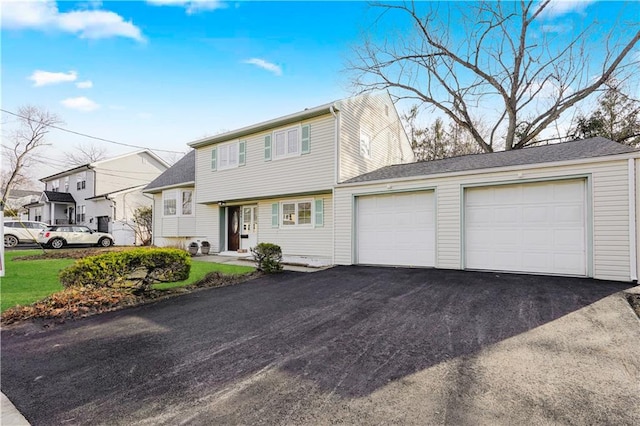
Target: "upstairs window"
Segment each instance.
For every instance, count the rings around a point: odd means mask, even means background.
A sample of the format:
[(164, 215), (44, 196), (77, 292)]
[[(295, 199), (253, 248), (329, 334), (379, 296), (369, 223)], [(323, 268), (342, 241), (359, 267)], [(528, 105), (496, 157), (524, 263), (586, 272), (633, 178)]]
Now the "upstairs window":
[(77, 175), (77, 190), (82, 190), (86, 188), (86, 172), (82, 172)]
[(300, 145), (299, 128), (297, 127), (274, 132), (273, 136), (274, 144), (273, 155), (275, 159), (283, 158), (300, 155)]
[(60, 183), (58, 179), (51, 181), (51, 191), (54, 192), (58, 192), (59, 190)]
[(64, 192), (69, 192), (70, 178), (71, 177), (67, 176), (64, 181)]
[(238, 141), (230, 144), (222, 145), (217, 148), (218, 152), (218, 170), (220, 170), (238, 167), (239, 147)]
[(362, 157), (370, 159), (371, 157), (371, 144), (370, 137), (366, 134), (362, 132), (360, 134), (360, 154)]

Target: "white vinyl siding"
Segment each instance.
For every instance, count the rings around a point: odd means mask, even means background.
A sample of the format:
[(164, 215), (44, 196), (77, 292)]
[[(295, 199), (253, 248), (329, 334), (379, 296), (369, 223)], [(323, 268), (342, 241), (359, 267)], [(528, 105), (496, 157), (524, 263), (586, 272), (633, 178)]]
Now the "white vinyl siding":
[(587, 233), (592, 237), (592, 247), (587, 247), (587, 262), (591, 264), (594, 278), (626, 281), (630, 280), (628, 172), (627, 159), (567, 165), (549, 166), (524, 166), (518, 169), (483, 173), (470, 172), (439, 177), (367, 184), (339, 187), (335, 191), (335, 225), (336, 229), (335, 254), (335, 264), (354, 264), (353, 217), (354, 195), (380, 193), (395, 191), (436, 188), (437, 231), (436, 267), (446, 269), (463, 269), (462, 213), (464, 188), (474, 185), (487, 185), (501, 183), (526, 183), (570, 177), (588, 177), (588, 194), (587, 209), (591, 208), (592, 223), (587, 223)]
[[(160, 246), (179, 246), (185, 242), (185, 238), (192, 240), (208, 241), (211, 245), (211, 253), (219, 252), (219, 207), (216, 205), (208, 205), (196, 204), (192, 207), (195, 209), (195, 214), (190, 216), (182, 216), (164, 217), (159, 214), (153, 214), (153, 232), (154, 244)], [(154, 212), (162, 211), (162, 207), (163, 203), (162, 194), (154, 194)]]
[[(410, 144), (392, 101), (386, 93), (357, 96), (341, 101), (338, 107), (340, 111), (339, 170), (339, 183), (351, 178), (377, 169), (387, 165), (413, 162), (414, 157)], [(362, 136), (366, 137), (366, 142), (363, 147)]]
[[(86, 176), (86, 187), (89, 194), (96, 195), (110, 193), (126, 188), (130, 188), (139, 185), (146, 185), (167, 169), (167, 167), (160, 163), (154, 158), (143, 152), (138, 152), (108, 160), (98, 162), (93, 170), (88, 170)], [(75, 188), (74, 183), (70, 187)]]
[[(333, 186), (335, 173), (335, 120), (331, 114), (301, 122), (301, 126), (309, 125), (310, 135), (310, 153), (276, 161), (273, 160), (275, 146), (271, 131), (257, 133), (242, 138), (246, 143), (246, 155), (247, 161), (245, 166), (226, 170), (222, 173), (211, 172), (211, 161), (212, 151), (218, 144), (198, 148), (196, 154), (196, 180), (198, 184), (196, 203), (216, 203), (220, 201), (256, 199), (271, 195), (276, 196), (285, 194), (308, 193), (330, 190)], [(271, 155), (272, 161), (264, 161), (267, 154)], [(284, 126), (281, 130), (286, 130), (292, 126)], [(265, 150), (270, 145), (270, 149)]]
[[(279, 206), (284, 203), (294, 203), (302, 200), (294, 198), (260, 200), (258, 204), (258, 242), (268, 242), (280, 245), (285, 256), (304, 256), (321, 258), (328, 261), (332, 260), (333, 235), (332, 204), (331, 194), (314, 195), (311, 200), (313, 205), (323, 204), (324, 214), (322, 226), (298, 227), (294, 226), (288, 227), (272, 227), (273, 205)], [(317, 202), (322, 199), (322, 203)]]

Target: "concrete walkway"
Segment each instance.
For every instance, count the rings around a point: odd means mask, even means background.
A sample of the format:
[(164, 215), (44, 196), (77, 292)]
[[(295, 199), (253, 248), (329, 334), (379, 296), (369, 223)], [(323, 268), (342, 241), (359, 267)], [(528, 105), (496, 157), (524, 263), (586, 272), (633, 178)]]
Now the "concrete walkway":
[[(250, 256), (232, 256), (216, 254), (211, 254), (205, 255), (199, 254), (192, 258), (195, 260), (234, 265), (255, 267), (255, 263)], [(317, 272), (331, 267), (331, 265), (326, 265), (312, 266), (302, 258), (291, 258), (291, 259), (284, 257), (282, 263), (283, 267), (285, 271), (306, 272)]]
[(5, 426), (29, 426), (29, 423), (24, 417), (16, 408), (12, 403), (4, 394), (5, 393), (0, 393), (0, 425)]

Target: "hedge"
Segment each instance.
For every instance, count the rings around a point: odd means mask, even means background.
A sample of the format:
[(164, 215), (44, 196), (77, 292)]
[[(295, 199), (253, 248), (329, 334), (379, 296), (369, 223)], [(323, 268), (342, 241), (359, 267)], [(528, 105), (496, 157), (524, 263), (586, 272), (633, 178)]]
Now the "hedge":
[(61, 271), (59, 278), (65, 288), (77, 287), (114, 288), (128, 287), (141, 292), (148, 291), (153, 283), (182, 281), (189, 277), (191, 262), (190, 258), (186, 252), (180, 249), (160, 248), (142, 248), (119, 252), (113, 252), (77, 260), (73, 265)]

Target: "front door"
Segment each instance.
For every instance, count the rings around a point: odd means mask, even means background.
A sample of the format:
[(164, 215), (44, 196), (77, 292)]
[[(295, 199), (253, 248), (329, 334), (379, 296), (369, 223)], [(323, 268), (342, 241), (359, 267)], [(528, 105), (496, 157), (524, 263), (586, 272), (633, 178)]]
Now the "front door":
[(230, 251), (237, 251), (240, 247), (240, 207), (238, 206), (227, 207), (228, 211), (228, 240), (227, 238), (228, 245), (227, 249)]

